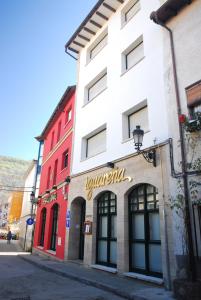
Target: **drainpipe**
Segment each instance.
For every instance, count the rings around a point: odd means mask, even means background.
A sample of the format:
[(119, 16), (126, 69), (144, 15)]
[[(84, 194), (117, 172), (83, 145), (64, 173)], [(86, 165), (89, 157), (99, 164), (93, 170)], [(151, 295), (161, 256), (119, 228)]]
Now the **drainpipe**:
[(68, 49), (66, 47), (65, 50), (66, 55), (67, 54), (75, 60), (77, 61), (78, 59), (73, 55), (69, 52), (68, 53)]
[(174, 84), (176, 96), (177, 111), (178, 115), (179, 134), (181, 146), (180, 148), (181, 150), (181, 163), (183, 182), (184, 186), (185, 206), (185, 219), (187, 235), (188, 243), (188, 265), (189, 279), (190, 279), (195, 282), (196, 278), (195, 262), (193, 246), (192, 231), (190, 217), (190, 202), (188, 190), (188, 180), (186, 167), (187, 163), (186, 158), (185, 148), (184, 133), (183, 128), (180, 122), (179, 121), (179, 116), (181, 113), (181, 104), (179, 92), (177, 72), (176, 66), (175, 53), (174, 45), (173, 34), (172, 30), (159, 20), (158, 16), (156, 12), (152, 12), (150, 16), (150, 19), (167, 30), (169, 32), (171, 51), (173, 70)]

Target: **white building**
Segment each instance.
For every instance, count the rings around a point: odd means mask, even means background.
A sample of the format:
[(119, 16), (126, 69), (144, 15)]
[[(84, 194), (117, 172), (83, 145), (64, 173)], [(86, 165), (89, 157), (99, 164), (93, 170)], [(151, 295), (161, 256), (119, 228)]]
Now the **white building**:
[[(169, 203), (171, 183), (171, 172), (169, 139), (171, 135), (168, 125), (167, 103), (165, 97), (163, 47), (163, 32), (150, 19), (151, 12), (158, 9), (162, 1), (156, 0), (118, 0), (103, 0), (99, 1), (66, 44), (66, 52), (77, 55), (78, 61), (78, 75), (76, 103), (76, 115), (74, 135), (74, 145), (72, 169), (69, 197), (69, 204), (71, 216), (71, 222), (66, 247), (66, 259), (83, 259), (85, 264), (98, 268), (160, 283), (164, 281), (166, 286), (170, 286), (170, 281), (176, 277), (176, 269), (173, 243), (172, 214)], [(138, 124), (145, 132), (142, 148), (149, 152), (144, 153), (149, 163), (134, 148), (132, 133)], [(153, 155), (156, 151), (156, 167), (152, 165)]]
[[(191, 255), (187, 255), (188, 267), (192, 273), (197, 268), (197, 276), (201, 277), (201, 266), (200, 262), (201, 252), (201, 198), (200, 181), (201, 170), (200, 161), (201, 145), (200, 141), (201, 135), (201, 72), (200, 64), (201, 50), (201, 37), (200, 33), (201, 23), (201, 1), (179, 1), (170, 0), (165, 2), (163, 6), (152, 15), (152, 19), (157, 23), (163, 25), (157, 29), (163, 32), (164, 62), (164, 75), (165, 91), (168, 115), (168, 129), (174, 141), (174, 150), (175, 162), (183, 161), (184, 170), (187, 181), (188, 194), (186, 198), (187, 200), (190, 214), (191, 226), (190, 230), (192, 241), (192, 249), (188, 251)], [(183, 275), (186, 265), (186, 254), (185, 243), (191, 246), (191, 241), (187, 239), (185, 233), (181, 229), (182, 220), (175, 214), (175, 230), (174, 234), (175, 238), (175, 251), (178, 273), (178, 277)], [(177, 142), (182, 140), (183, 135), (183, 139), (184, 159), (181, 154), (182, 143), (178, 144)], [(175, 164), (177, 172), (181, 172), (181, 166)], [(180, 123), (182, 135), (179, 131), (178, 119), (183, 123)], [(178, 187), (174, 194), (174, 198), (179, 192)], [(175, 77), (174, 75), (173, 62), (175, 63)], [(172, 43), (171, 45), (170, 31), (172, 35)], [(174, 51), (174, 57), (172, 57), (172, 48)], [(173, 193), (174, 189), (172, 186), (171, 190)], [(192, 182), (197, 183), (192, 186)], [(166, 28), (162, 28), (165, 24)], [(178, 177), (182, 180), (182, 176)]]
[[(36, 212), (35, 213), (36, 206), (34, 205), (32, 209), (32, 204), (30, 198), (31, 191), (34, 190), (35, 182), (36, 178), (37, 164), (37, 160), (33, 160), (33, 161), (26, 173), (25, 177), (24, 194), (23, 198), (21, 215), (20, 219), (19, 228), (19, 241), (21, 245), (26, 251), (30, 251), (31, 250), (32, 242), (33, 229), (33, 225), (27, 225), (27, 219), (31, 218), (32, 217), (33, 218)], [(36, 189), (36, 198), (38, 194), (38, 189)]]

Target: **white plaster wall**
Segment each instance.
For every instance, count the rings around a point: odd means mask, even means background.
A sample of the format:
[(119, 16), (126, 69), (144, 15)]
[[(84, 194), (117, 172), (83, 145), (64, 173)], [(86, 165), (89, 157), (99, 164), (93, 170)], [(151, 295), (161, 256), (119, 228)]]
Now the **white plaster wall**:
[[(21, 245), (25, 250), (29, 251), (31, 248), (31, 244), (33, 227), (32, 225), (26, 226), (26, 221), (30, 216), (31, 210), (30, 193), (32, 192), (24, 192), (22, 207), (21, 215), (19, 225), (19, 240)], [(29, 187), (33, 187), (35, 182), (36, 166), (36, 161), (33, 166), (27, 176), (25, 182), (25, 191), (27, 190), (31, 191), (31, 188)], [(26, 245), (25, 242), (25, 237), (26, 239)]]
[[(24, 192), (22, 208), (21, 215), (21, 217), (23, 217), (30, 214), (31, 208), (30, 196), (31, 192)], [(36, 162), (33, 167), (28, 174), (25, 182), (25, 190), (31, 190), (30, 186), (31, 187), (33, 187), (35, 182), (36, 166)], [(26, 187), (29, 187), (29, 189), (27, 188)]]
[[(110, 19), (100, 32), (108, 26), (108, 44), (90, 63), (86, 64), (86, 54), (87, 47), (83, 49), (80, 55), (76, 105), (76, 117), (74, 137), (74, 151), (73, 158), (72, 173), (75, 174), (124, 156), (134, 152), (133, 142), (132, 140), (122, 143), (122, 113), (126, 111), (147, 98), (150, 130), (144, 137), (144, 148), (153, 145), (153, 141), (156, 137), (158, 142), (168, 139), (166, 110), (165, 108), (163, 78), (163, 52), (162, 41), (163, 35), (156, 25), (151, 22), (149, 16), (152, 11), (157, 9), (160, 5), (160, 0), (141, 0), (141, 10), (121, 29), (121, 10), (128, 2), (127, 0)], [(107, 124), (107, 151), (91, 158), (81, 161), (81, 144), (82, 138), (105, 123)], [(145, 58), (121, 77), (121, 53), (142, 34), (144, 39), (144, 48)], [(108, 78), (107, 89), (85, 106), (84, 104), (84, 89), (87, 84), (105, 68), (107, 68)], [(88, 46), (97, 38), (95, 37)]]
[[(201, 36), (200, 32), (201, 28), (201, 0), (195, 0), (178, 13), (178, 15), (170, 20), (167, 25), (172, 29), (173, 33), (178, 80), (181, 105), (181, 113), (188, 115), (187, 101), (185, 88), (199, 80), (201, 80)], [(165, 89), (166, 101), (168, 116), (168, 128), (169, 136), (173, 138), (174, 146), (174, 156), (176, 171), (180, 170), (179, 164), (181, 155), (180, 154), (178, 125), (178, 119), (174, 85), (172, 69), (172, 63), (170, 50), (169, 35), (167, 31), (156, 25), (160, 31), (162, 31), (164, 35), (164, 66), (165, 70), (164, 75)], [(182, 220), (174, 213), (174, 226), (175, 254), (181, 255), (183, 254), (183, 250), (181, 229), (183, 226)], [(172, 178), (170, 188), (170, 195), (174, 198), (178, 192), (175, 179)], [(198, 147), (195, 154), (195, 158), (199, 155), (200, 157), (200, 148)], [(188, 157), (192, 157), (190, 153)]]

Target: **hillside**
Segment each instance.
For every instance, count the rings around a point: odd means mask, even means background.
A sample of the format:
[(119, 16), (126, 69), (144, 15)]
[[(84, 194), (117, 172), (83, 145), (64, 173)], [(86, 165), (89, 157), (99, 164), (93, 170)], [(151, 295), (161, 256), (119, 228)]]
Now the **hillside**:
[[(12, 186), (23, 186), (24, 184), (24, 176), (31, 163), (31, 161), (27, 161), (10, 157), (4, 156), (0, 156), (0, 204), (2, 203), (6, 203), (8, 198), (12, 191), (8, 191), (2, 190), (2, 186), (6, 186), (8, 187), (5, 189), (12, 190)], [(7, 186), (11, 186), (11, 188), (10, 188)]]

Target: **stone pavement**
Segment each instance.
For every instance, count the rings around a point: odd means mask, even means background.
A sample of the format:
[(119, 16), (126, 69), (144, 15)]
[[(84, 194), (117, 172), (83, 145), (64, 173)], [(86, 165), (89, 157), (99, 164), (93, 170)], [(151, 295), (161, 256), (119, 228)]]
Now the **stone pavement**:
[(11, 255), (15, 253), (19, 254), (24, 252), (21, 247), (20, 248), (19, 241), (17, 240), (11, 240), (10, 244), (7, 244), (7, 240), (0, 240), (0, 255)]
[(162, 287), (147, 283), (139, 280), (127, 278), (117, 275), (83, 266), (83, 265), (77, 263), (71, 262), (60, 262), (34, 254), (32, 255), (20, 255), (19, 257), (24, 260), (36, 266), (41, 269), (70, 279), (76, 281), (110, 292), (118, 296), (122, 297), (126, 299), (139, 300), (172, 300), (174, 299), (171, 292), (167, 291)]

